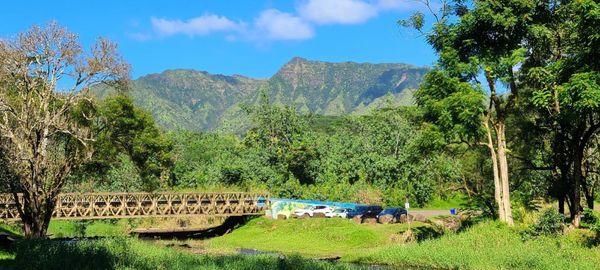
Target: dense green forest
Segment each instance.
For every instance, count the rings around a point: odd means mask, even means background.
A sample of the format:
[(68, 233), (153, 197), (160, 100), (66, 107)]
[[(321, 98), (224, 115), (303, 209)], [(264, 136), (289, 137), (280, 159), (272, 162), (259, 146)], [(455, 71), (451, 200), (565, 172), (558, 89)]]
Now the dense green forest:
[[(364, 115), (326, 116), (299, 113), (293, 107), (273, 104), (267, 95), (262, 95), (258, 104), (246, 106), (245, 110), (252, 122), (251, 128), (242, 136), (224, 133), (162, 130), (158, 128), (148, 113), (134, 106), (132, 100), (125, 95), (115, 95), (97, 102), (104, 128), (99, 128), (94, 161), (82, 172), (73, 176), (73, 180), (67, 189), (85, 191), (192, 190), (262, 190), (270, 192), (276, 197), (379, 203), (391, 206), (403, 205), (407, 199), (417, 206), (425, 206), (433, 199), (460, 196), (467, 198), (468, 206), (494, 213), (494, 206), (488, 203), (493, 194), (489, 161), (485, 157), (485, 148), (471, 148), (465, 144), (452, 144), (437, 130), (425, 121), (423, 110), (416, 106), (395, 106), (391, 94), (383, 108)], [(514, 192), (524, 207), (544, 194), (548, 184), (545, 180), (546, 174), (534, 171), (523, 172), (524, 164), (514, 170), (523, 176)]]
[[(72, 190), (134, 191), (139, 190), (174, 189), (213, 190), (220, 189), (267, 190), (279, 197), (306, 198), (341, 201), (352, 201), (400, 205), (408, 198), (422, 206), (435, 197), (455, 195), (463, 186), (460, 167), (469, 166), (464, 160), (477, 157), (477, 153), (465, 153), (466, 149), (457, 149), (457, 155), (442, 153), (443, 138), (431, 139), (431, 134), (421, 127), (422, 115), (417, 107), (395, 107), (390, 95), (389, 105), (366, 115), (326, 116), (299, 113), (291, 107), (271, 104), (267, 95), (263, 95), (257, 105), (247, 106), (245, 110), (252, 122), (252, 128), (242, 136), (220, 133), (201, 133), (189, 131), (163, 131), (156, 127), (149, 114), (134, 106), (126, 95), (116, 95), (98, 102), (105, 126), (99, 130), (94, 161), (82, 174), (74, 176)], [(147, 168), (161, 168), (152, 173)]]

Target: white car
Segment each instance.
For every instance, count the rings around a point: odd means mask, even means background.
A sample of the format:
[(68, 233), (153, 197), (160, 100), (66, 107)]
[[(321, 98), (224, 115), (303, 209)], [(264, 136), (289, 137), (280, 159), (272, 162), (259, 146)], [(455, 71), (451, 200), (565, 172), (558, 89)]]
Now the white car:
[(332, 213), (333, 209), (328, 206), (319, 205), (313, 206), (315, 205), (302, 209), (296, 209), (293, 214), (297, 217), (308, 217), (306, 216), (313, 217), (316, 213), (320, 213), (326, 216)]
[(350, 209), (344, 208), (337, 208), (331, 212), (326, 214), (326, 216), (331, 218), (336, 217), (345, 218), (347, 217), (347, 213), (351, 210)]

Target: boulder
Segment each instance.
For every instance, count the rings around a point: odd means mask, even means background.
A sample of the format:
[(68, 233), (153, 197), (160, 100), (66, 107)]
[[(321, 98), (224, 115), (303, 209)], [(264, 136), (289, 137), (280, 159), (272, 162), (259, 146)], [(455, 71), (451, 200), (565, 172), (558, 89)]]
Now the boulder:
[(378, 221), (380, 222), (378, 223), (385, 224), (394, 223), (394, 217), (391, 215), (385, 215), (380, 217), (379, 217)]
[[(399, 222), (402, 223), (407, 223), (409, 220), (409, 216), (405, 215), (407, 214), (402, 214), (400, 217), (400, 218)], [(412, 217), (411, 215), (410, 217)]]
[(326, 218), (326, 215), (323, 213), (314, 213), (313, 216), (313, 218)]
[(377, 223), (377, 219), (375, 218), (364, 218), (363, 220), (362, 218), (362, 223), (371, 224), (375, 224)]
[(424, 215), (420, 214), (416, 214), (412, 215), (412, 217), (411, 221), (418, 221), (423, 222), (427, 220), (427, 219)]

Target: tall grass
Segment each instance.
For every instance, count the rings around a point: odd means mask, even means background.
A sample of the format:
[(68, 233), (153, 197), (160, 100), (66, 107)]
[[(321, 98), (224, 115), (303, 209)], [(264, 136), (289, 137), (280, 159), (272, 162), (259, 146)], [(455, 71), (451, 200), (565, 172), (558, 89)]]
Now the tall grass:
[(93, 241), (84, 241), (68, 243), (44, 240), (38, 241), (22, 241), (15, 248), (16, 259), (3, 267), (14, 269), (32, 270), (43, 269), (136, 269), (144, 270), (165, 269), (229, 269), (233, 270), (242, 269), (261, 269), (333, 269), (361, 269), (358, 267), (349, 265), (307, 260), (297, 256), (282, 258), (267, 255), (245, 256), (240, 255), (234, 256), (220, 256), (198, 255), (178, 251), (146, 243), (139, 240), (128, 238), (115, 238)]
[(428, 240), (418, 243), (390, 246), (367, 254), (357, 254), (346, 258), (346, 260), (363, 263), (382, 263), (407, 267), (413, 266), (449, 269), (597, 269), (600, 265), (600, 249), (596, 247), (585, 247), (578, 238), (581, 231), (575, 231), (566, 236), (542, 237), (527, 240), (523, 240), (519, 232), (499, 223), (489, 221), (476, 225), (462, 233), (446, 235), (438, 239)]

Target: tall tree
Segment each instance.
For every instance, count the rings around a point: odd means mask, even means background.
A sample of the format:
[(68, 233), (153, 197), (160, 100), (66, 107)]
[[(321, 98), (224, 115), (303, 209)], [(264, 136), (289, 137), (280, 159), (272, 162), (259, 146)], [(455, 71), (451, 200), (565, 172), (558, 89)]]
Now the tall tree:
[(246, 110), (252, 121), (254, 127), (248, 131), (244, 139), (247, 144), (251, 146), (256, 146), (263, 149), (267, 157), (269, 165), (282, 168), (283, 171), (289, 171), (293, 177), (305, 184), (313, 183), (314, 179), (310, 174), (307, 163), (314, 154), (312, 150), (306, 143), (307, 118), (298, 114), (291, 106), (279, 106), (271, 103), (267, 93), (263, 92), (259, 97), (258, 104), (252, 107), (247, 107)]
[(527, 100), (536, 110), (538, 116), (536, 124), (550, 130), (553, 150), (553, 158), (550, 165), (556, 176), (553, 184), (554, 190), (553, 194), (559, 201), (559, 211), (564, 213), (564, 204), (568, 204), (573, 224), (578, 227), (581, 216), (581, 191), (583, 191), (589, 208), (593, 208), (593, 178), (590, 169), (586, 168), (596, 147), (593, 143), (600, 129), (600, 64), (598, 60), (600, 56), (600, 4), (593, 0), (580, 0), (576, 1), (538, 1), (535, 27), (530, 30), (528, 44), (529, 62), (523, 66), (524, 81), (527, 86)]
[(92, 125), (96, 138), (93, 144), (94, 152), (91, 162), (86, 165), (85, 171), (97, 174), (105, 174), (108, 169), (121, 163), (119, 155), (124, 154), (131, 160), (139, 172), (143, 184), (142, 188), (148, 191), (167, 186), (169, 177), (169, 169), (172, 165), (171, 152), (173, 143), (165, 137), (156, 125), (151, 115), (147, 112), (135, 106), (132, 99), (124, 93), (119, 94), (112, 95), (99, 102), (95, 108), (98, 115)]
[[(522, 86), (519, 77), (520, 67), (527, 61), (524, 45), (527, 41), (527, 35), (536, 12), (536, 2), (526, 0), (476, 1), (456, 1), (452, 3), (442, 0), (440, 11), (433, 14), (435, 20), (431, 31), (424, 32), (428, 41), (439, 55), (437, 67), (438, 78), (429, 75), (429, 81), (447, 77), (447, 81), (459, 86), (458, 92), (463, 92), (470, 88), (479, 89), (484, 87), (488, 96), (488, 106), (482, 111), (480, 125), (485, 132), (483, 144), (489, 148), (493, 169), (496, 198), (500, 219), (510, 224), (513, 223), (510, 195), (509, 168), (508, 159), (509, 148), (506, 136), (506, 121), (515, 108)], [(424, 14), (417, 13), (406, 21), (402, 21), (403, 25), (412, 26), (421, 32), (424, 28)], [(479, 104), (470, 102), (474, 107), (465, 107), (460, 100), (445, 105), (455, 105), (464, 110), (454, 118), (461, 121), (465, 112), (470, 115), (480, 108)], [(436, 96), (437, 100), (444, 100), (450, 98), (451, 92), (447, 93), (441, 92), (442, 96)], [(431, 91), (430, 85), (435, 85), (435, 80), (420, 89), (424, 93)], [(443, 108), (437, 118), (441, 121), (448, 117)], [(433, 11), (432, 4), (428, 1), (423, 2)], [(421, 96), (427, 97), (426, 93)]]
[(93, 133), (78, 119), (89, 115), (77, 115), (77, 108), (82, 104), (92, 102), (85, 95), (90, 86), (100, 83), (108, 83), (120, 85), (127, 81), (129, 66), (118, 56), (116, 44), (100, 38), (93, 46), (89, 52), (85, 53), (78, 41), (78, 37), (55, 23), (50, 23), (43, 28), (36, 26), (12, 39), (0, 39), (0, 149), (5, 157), (4, 162), (12, 177), (2, 179), (14, 196), (20, 216), (24, 225), (24, 232), (27, 237), (44, 237), (55, 206), (57, 196), (61, 191), (70, 173), (90, 157)]

